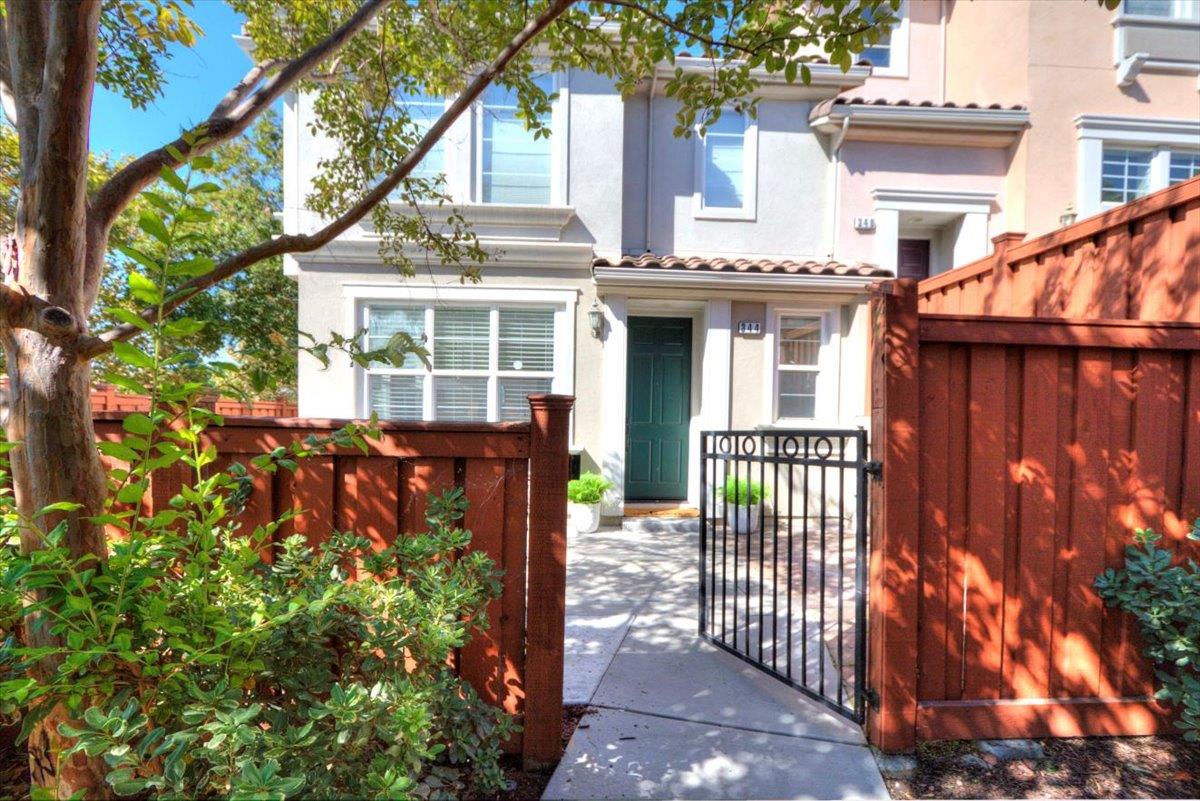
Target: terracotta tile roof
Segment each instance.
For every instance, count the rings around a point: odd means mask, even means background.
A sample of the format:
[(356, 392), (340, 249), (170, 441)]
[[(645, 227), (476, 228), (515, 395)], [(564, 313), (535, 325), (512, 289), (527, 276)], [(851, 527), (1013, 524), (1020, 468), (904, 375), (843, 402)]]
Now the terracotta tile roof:
[(616, 260), (597, 258), (593, 260), (593, 267), (608, 267), (695, 271), (767, 274), (776, 273), (795, 275), (828, 275), (870, 277), (890, 277), (892, 273), (874, 265), (860, 263), (855, 265), (849, 265), (833, 260), (820, 261), (808, 259), (804, 261), (713, 257), (662, 255), (644, 253), (639, 255), (626, 255)]
[(846, 97), (842, 96), (823, 101), (815, 105), (809, 119), (829, 114), (835, 106), (870, 106), (903, 107), (949, 109), (977, 109), (1023, 111), (1027, 110), (1026, 106), (1019, 104), (1007, 106), (997, 103), (985, 105), (972, 102), (960, 104), (952, 102), (937, 103), (927, 100), (917, 101), (905, 99), (890, 101), (882, 98), (870, 99), (862, 97)]

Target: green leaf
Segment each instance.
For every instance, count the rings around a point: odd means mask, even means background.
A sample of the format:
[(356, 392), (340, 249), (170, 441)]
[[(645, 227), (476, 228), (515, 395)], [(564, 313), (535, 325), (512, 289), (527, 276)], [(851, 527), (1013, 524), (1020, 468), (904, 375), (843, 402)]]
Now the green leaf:
[(66, 501), (61, 501), (42, 507), (39, 511), (35, 513), (34, 517), (37, 518), (53, 512), (65, 511), (68, 512), (82, 508), (84, 504)]
[(148, 487), (148, 482), (143, 481), (129, 484), (121, 488), (118, 492), (116, 497), (119, 502), (129, 504), (140, 502)]
[(152, 434), (155, 429), (154, 423), (145, 413), (136, 412), (127, 415), (122, 422), (123, 429), (133, 434), (148, 435)]
[(132, 311), (121, 307), (111, 307), (106, 309), (106, 313), (120, 321), (137, 327), (144, 331), (152, 330), (153, 326), (139, 315)]
[(171, 338), (175, 338), (192, 335), (203, 329), (206, 323), (205, 321), (189, 318), (180, 318), (166, 323), (163, 328), (164, 335)]
[(187, 185), (179, 175), (173, 170), (167, 167), (162, 167), (159, 174), (161, 179), (178, 192), (183, 193), (187, 193)]
[(121, 253), (145, 267), (156, 272), (162, 269), (162, 265), (158, 260), (138, 249), (128, 244), (117, 244), (116, 247)]
[(154, 369), (155, 363), (153, 358), (135, 346), (125, 342), (115, 341), (112, 344), (114, 356), (120, 360), (134, 367), (145, 369)]
[(162, 289), (151, 279), (136, 271), (130, 271), (128, 278), (128, 284), (130, 292), (137, 299), (148, 304), (159, 304), (163, 298)]
[(164, 245), (169, 245), (171, 240), (170, 235), (163, 220), (153, 210), (144, 209), (139, 216), (138, 225), (140, 229)]

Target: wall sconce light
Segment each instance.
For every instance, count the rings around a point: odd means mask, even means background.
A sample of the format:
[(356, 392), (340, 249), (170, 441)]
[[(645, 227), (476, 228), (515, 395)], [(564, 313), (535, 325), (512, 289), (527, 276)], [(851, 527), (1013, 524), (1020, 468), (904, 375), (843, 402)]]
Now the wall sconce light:
[(592, 304), (588, 312), (588, 318), (592, 336), (598, 339), (602, 336), (604, 323), (604, 313), (597, 299), (594, 299)]
[(1073, 224), (1077, 218), (1077, 214), (1073, 204), (1069, 203), (1059, 218), (1060, 227), (1065, 227)]

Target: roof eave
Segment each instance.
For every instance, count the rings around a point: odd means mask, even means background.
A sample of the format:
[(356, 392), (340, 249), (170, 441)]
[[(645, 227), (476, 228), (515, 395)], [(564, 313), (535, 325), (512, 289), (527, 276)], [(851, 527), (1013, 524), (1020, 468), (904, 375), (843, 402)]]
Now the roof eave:
[[(866, 65), (855, 65), (845, 72), (839, 67), (829, 64), (809, 63), (808, 67), (811, 79), (808, 85), (799, 81), (788, 82), (782, 72), (769, 72), (764, 69), (752, 69), (751, 76), (758, 84), (759, 93), (796, 95), (812, 97), (826, 97), (861, 86), (871, 74), (871, 67)], [(713, 71), (713, 60), (697, 57), (678, 57), (673, 63), (661, 62), (656, 66), (656, 76), (660, 81), (674, 76), (676, 68), (682, 69), (685, 74), (703, 74)]]
[(947, 130), (971, 132), (983, 132), (1018, 133), (1028, 126), (1030, 116), (1028, 110), (1008, 109), (996, 109), (932, 108), (916, 106), (882, 106), (841, 104), (810, 120), (811, 127), (825, 134), (839, 133), (848, 118), (850, 126), (904, 129)]
[(649, 287), (704, 288), (722, 287), (727, 289), (776, 291), (802, 289), (833, 292), (865, 291), (870, 285), (891, 276), (833, 275), (812, 274), (744, 272), (598, 266), (592, 268), (595, 281), (599, 287)]

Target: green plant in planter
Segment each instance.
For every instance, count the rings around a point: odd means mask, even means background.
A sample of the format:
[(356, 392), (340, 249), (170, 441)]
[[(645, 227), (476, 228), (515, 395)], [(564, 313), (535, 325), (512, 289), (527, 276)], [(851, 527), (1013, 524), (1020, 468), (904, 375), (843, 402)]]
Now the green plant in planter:
[(579, 478), (568, 481), (567, 494), (569, 502), (585, 505), (595, 505), (601, 502), (604, 494), (614, 486), (612, 482), (597, 473), (583, 473)]
[[(1094, 581), (1097, 592), (1107, 605), (1129, 612), (1138, 622), (1144, 646), (1143, 653), (1155, 663), (1160, 688), (1155, 697), (1176, 705), (1179, 710), (1178, 726), (1187, 740), (1200, 742), (1200, 566), (1193, 558), (1176, 564), (1172, 551), (1158, 547), (1161, 536), (1152, 530), (1142, 529), (1135, 532), (1133, 545), (1127, 547), (1125, 566), (1118, 570), (1108, 569)], [(1192, 540), (1200, 540), (1200, 519), (1196, 519), (1188, 536)]]
[(720, 497), (729, 504), (737, 506), (756, 506), (765, 498), (769, 497), (769, 491), (758, 482), (745, 478), (736, 478), (732, 476), (728, 476), (723, 486), (718, 489)]

